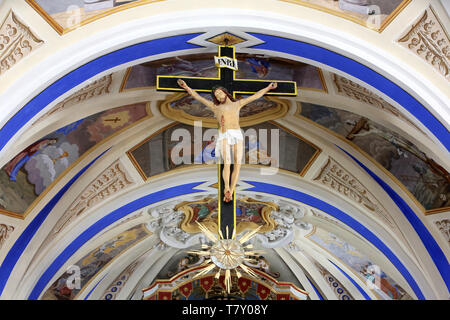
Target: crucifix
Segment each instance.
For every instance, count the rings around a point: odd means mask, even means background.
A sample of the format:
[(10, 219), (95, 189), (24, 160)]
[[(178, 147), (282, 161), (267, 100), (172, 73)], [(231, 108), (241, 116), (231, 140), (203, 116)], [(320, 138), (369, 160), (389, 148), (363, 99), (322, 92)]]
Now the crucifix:
[[(239, 101), (244, 101), (248, 103), (264, 95), (291, 96), (297, 96), (297, 87), (295, 81), (276, 81), (270, 80), (236, 79), (235, 74), (238, 66), (234, 46), (219, 46), (219, 57), (214, 57), (216, 66), (219, 67), (217, 78), (197, 77), (171, 76), (157, 75), (157, 91), (186, 91), (196, 99), (212, 109), (219, 123), (219, 138), (216, 142), (216, 151), (222, 136), (229, 140), (234, 139), (240, 140), (235, 144), (244, 142), (240, 131), (238, 117), (240, 108), (244, 106), (244, 103), (235, 108)], [(235, 166), (231, 163), (227, 166), (226, 157), (222, 157), (224, 164), (219, 159), (218, 168), (218, 225), (220, 238), (226, 240), (236, 239), (236, 196), (235, 185), (237, 181)], [(211, 93), (216, 104), (200, 96), (195, 92), (206, 92)], [(252, 95), (251, 97), (235, 101), (236, 94), (245, 95)], [(232, 113), (237, 111), (237, 122), (231, 117), (227, 118), (227, 112)], [(231, 177), (231, 192), (228, 181), (230, 171), (235, 175)], [(225, 176), (224, 183), (224, 189), (222, 185), (222, 175)], [(222, 99), (229, 102), (221, 104)], [(222, 155), (226, 155), (222, 146)], [(241, 169), (239, 164), (236, 169)], [(216, 153), (216, 157), (220, 156)]]

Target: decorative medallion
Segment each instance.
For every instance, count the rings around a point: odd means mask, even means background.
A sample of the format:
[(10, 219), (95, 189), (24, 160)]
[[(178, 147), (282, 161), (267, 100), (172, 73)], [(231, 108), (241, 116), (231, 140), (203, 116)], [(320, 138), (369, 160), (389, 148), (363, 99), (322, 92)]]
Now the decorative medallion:
[(247, 41), (247, 40), (230, 33), (227, 32), (220, 34), (205, 40), (218, 45), (224, 45), (233, 46), (240, 43)]

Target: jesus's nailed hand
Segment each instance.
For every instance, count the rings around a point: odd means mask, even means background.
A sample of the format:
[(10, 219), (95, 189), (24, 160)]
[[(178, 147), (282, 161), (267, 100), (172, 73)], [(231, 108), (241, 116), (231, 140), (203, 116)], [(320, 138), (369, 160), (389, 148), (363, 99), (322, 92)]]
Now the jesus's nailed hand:
[(187, 85), (183, 80), (179, 79), (177, 81), (178, 85), (184, 89), (187, 89), (188, 87)]

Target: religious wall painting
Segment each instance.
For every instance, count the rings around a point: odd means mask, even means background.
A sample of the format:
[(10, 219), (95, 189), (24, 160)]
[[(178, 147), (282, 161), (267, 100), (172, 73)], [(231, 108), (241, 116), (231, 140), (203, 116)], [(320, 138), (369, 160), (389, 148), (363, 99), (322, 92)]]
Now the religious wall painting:
[(302, 103), (299, 107), (298, 115), (308, 119), (330, 130), (339, 136), (352, 143), (367, 154), (397, 179), (428, 213), (445, 210), (450, 206), (450, 174), (441, 166), (419, 149), (412, 143), (398, 134), (362, 116), (343, 110), (306, 103)]
[(99, 143), (133, 124), (148, 117), (146, 103), (140, 103), (107, 110), (77, 121), (55, 131), (32, 144), (17, 155), (4, 166), (0, 171), (0, 212), (13, 213), (22, 216), (36, 199), (67, 169), (72, 165), (89, 150)]
[(308, 239), (327, 251), (333, 256), (341, 261), (353, 271), (363, 280), (367, 283), (372, 283), (375, 287), (376, 292), (385, 299), (402, 300), (407, 300), (412, 299), (410, 295), (378, 266), (372, 262), (370, 258), (363, 254), (356, 248), (344, 240), (332, 233), (320, 228), (317, 228), (315, 233), (309, 236)]
[(42, 121), (55, 114), (67, 109), (80, 103), (84, 102), (93, 98), (105, 95), (110, 93), (111, 86), (113, 81), (113, 75), (109, 74), (98, 79), (85, 86), (69, 96), (62, 101), (57, 104), (50, 110), (43, 115), (34, 122), (33, 125)]
[[(163, 115), (170, 119), (194, 126), (196, 121), (201, 121), (201, 126), (209, 128), (217, 128), (218, 124), (213, 113), (210, 109), (187, 94), (181, 93), (177, 93), (170, 96), (164, 101), (160, 103), (160, 110)], [(243, 127), (249, 126), (270, 120), (273, 120), (284, 117), (289, 110), (288, 101), (274, 97), (262, 97), (243, 107), (240, 111), (240, 126)], [(205, 98), (211, 100), (211, 95), (206, 93), (199, 93)], [(248, 96), (237, 95), (236, 99), (240, 99)]]
[(68, 284), (74, 271), (66, 272), (59, 277), (47, 290), (42, 296), (42, 300), (74, 300), (77, 296), (96, 274), (108, 265), (117, 257), (136, 244), (151, 235), (151, 232), (146, 228), (144, 224), (140, 224), (125, 231), (114, 237), (95, 249), (75, 263), (74, 266), (79, 268), (81, 277), (81, 284), (80, 288), (69, 288)]
[[(217, 159), (215, 153), (215, 139), (218, 134), (217, 130), (201, 127), (195, 128), (189, 125), (178, 123), (174, 123), (156, 132), (127, 152), (130, 159), (140, 173), (144, 180), (163, 173), (190, 165), (208, 165), (215, 164)], [(245, 164), (267, 166), (271, 166), (298, 174), (303, 176), (321, 151), (318, 147), (287, 129), (271, 121), (242, 128), (244, 135), (244, 151)], [(195, 147), (195, 130), (199, 130), (201, 148)], [(272, 145), (278, 146), (279, 153), (272, 150)], [(184, 141), (184, 136), (188, 137), (189, 141)]]
[(354, 22), (379, 32), (382, 32), (387, 26), (412, 0), (337, 0), (280, 0), (312, 8), (332, 14)]
[(76, 29), (84, 25), (117, 12), (138, 6), (164, 0), (57, 0), (26, 0), (60, 35)]
[[(322, 71), (317, 67), (299, 62), (291, 61), (280, 58), (275, 58), (262, 55), (244, 54), (236, 53), (239, 68), (236, 72), (236, 79), (252, 79), (256, 80), (277, 79), (281, 81), (296, 81), (298, 88), (323, 92), (327, 92), (327, 88), (323, 77)], [(213, 62), (214, 58), (214, 54), (198, 54), (158, 60), (134, 66), (128, 69), (121, 87), (121, 91), (151, 88), (156, 87), (156, 75), (218, 78), (218, 69)]]
[[(260, 227), (259, 233), (266, 233), (271, 231), (276, 227), (276, 223), (271, 215), (273, 211), (278, 211), (279, 207), (275, 203), (256, 200), (249, 197), (241, 197), (236, 199), (236, 231), (238, 235), (245, 231), (249, 231), (254, 230)], [(201, 231), (197, 223), (197, 221), (214, 233), (218, 233), (218, 205), (217, 198), (206, 198), (200, 201), (188, 202), (183, 202), (175, 206), (175, 210), (181, 210), (184, 214), (184, 218), (179, 227), (187, 233), (200, 233)]]

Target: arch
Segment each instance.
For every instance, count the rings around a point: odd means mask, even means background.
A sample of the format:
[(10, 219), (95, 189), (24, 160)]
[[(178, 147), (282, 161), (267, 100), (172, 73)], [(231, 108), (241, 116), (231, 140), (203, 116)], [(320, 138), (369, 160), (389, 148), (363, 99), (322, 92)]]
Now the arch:
[[(290, 20), (285, 24), (271, 17), (266, 30), (258, 30), (248, 25), (242, 26), (247, 30), (252, 30), (251, 36), (260, 39), (266, 39), (265, 43), (259, 44), (248, 48), (253, 52), (268, 52), (277, 55), (290, 55), (338, 70), (361, 80), (387, 95), (394, 92), (396, 99), (391, 97), (422, 122), (423, 126), (432, 132), (444, 150), (449, 151), (450, 140), (444, 113), (439, 111), (445, 104), (438, 93), (432, 88), (428, 88), (426, 83), (403, 69), (411, 78), (406, 81), (404, 77), (390, 74), (381, 67), (375, 67), (378, 57), (371, 56), (366, 59), (364, 64), (357, 62), (351, 58), (354, 54), (348, 48), (355, 44), (349, 44), (349, 39), (343, 46), (346, 50), (335, 47), (341, 38), (331, 44), (321, 41), (328, 36), (314, 39), (311, 35), (321, 29), (313, 26), (314, 31), (302, 36), (285, 32), (294, 24)], [(149, 35), (142, 36), (137, 33), (132, 35), (132, 39), (114, 39), (115, 43), (106, 44), (103, 42), (85, 54), (95, 55), (99, 46), (106, 45), (109, 53), (91, 60), (84, 56), (70, 61), (66, 68), (71, 70), (26, 103), (0, 130), (0, 154), (4, 153), (21, 131), (26, 129), (32, 119), (45, 109), (50, 108), (58, 99), (69, 94), (85, 82), (124, 66), (180, 53), (186, 54), (209, 50), (189, 42), (194, 38), (203, 34), (204, 26), (190, 29), (184, 24), (165, 32), (159, 30), (151, 35), (152, 39), (139, 42), (143, 38), (149, 38)], [(0, 271), (0, 296), (8, 279), (7, 272), (11, 272), (20, 257), (20, 249), (17, 253), (14, 248), (27, 245), (39, 227), (34, 219), (27, 228), (28, 232), (24, 232), (11, 249), (2, 264)], [(247, 13), (239, 14), (236, 24), (244, 25), (243, 19), (250, 16), (257, 20), (255, 13)], [(82, 173), (82, 171), (57, 193), (62, 196)], [(407, 282), (411, 281), (414, 291), (419, 298), (424, 296), (412, 277)], [(282, 26), (283, 37), (270, 35), (277, 25)], [(46, 277), (59, 270), (54, 265), (38, 285), (42, 286)], [(212, 17), (192, 24), (201, 24), (207, 21), (213, 25)], [(448, 288), (448, 279), (447, 273), (441, 273)], [(47, 205), (54, 206), (59, 199), (52, 199)], [(436, 264), (445, 267), (442, 263), (448, 260), (443, 260), (441, 256)], [(34, 298), (41, 287), (37, 287), (30, 297)], [(397, 74), (402, 71), (402, 67), (393, 68)], [(180, 30), (188, 31), (194, 33), (180, 34)], [(430, 97), (430, 104), (425, 104), (426, 97)], [(45, 216), (38, 216), (41, 221), (45, 220)], [(432, 249), (430, 255), (436, 254), (436, 250)], [(325, 48), (334, 46), (335, 51)], [(424, 97), (420, 97), (420, 92), (425, 92)], [(30, 89), (24, 96), (30, 96)], [(91, 230), (87, 229), (85, 236)], [(174, 21), (168, 20), (169, 25)], [(129, 27), (135, 23), (128, 23)], [(148, 26), (148, 22), (141, 25)], [(418, 90), (412, 90), (415, 86)], [(418, 81), (417, 85), (412, 82)]]
[[(177, 53), (199, 52), (207, 50), (198, 45), (192, 44), (191, 40), (205, 33), (197, 31), (208, 26), (215, 27), (231, 18), (230, 28), (241, 27), (260, 43), (248, 49), (254, 52), (260, 50), (295, 56), (350, 75), (372, 86), (377, 90), (389, 96), (422, 123), (432, 135), (437, 143), (445, 150), (450, 150), (450, 135), (448, 131), (445, 111), (446, 103), (440, 92), (402, 66), (393, 64), (398, 61), (387, 61), (386, 55), (376, 53), (374, 49), (363, 43), (348, 40), (323, 27), (307, 25), (302, 21), (293, 23), (292, 18), (266, 13), (250, 11), (237, 14), (224, 9), (219, 15), (213, 12), (205, 19), (206, 10), (192, 10), (184, 20), (181, 27), (175, 16), (163, 20), (164, 15), (144, 21), (139, 20), (127, 23), (120, 27), (127, 35), (126, 40), (121, 36), (102, 35), (103, 41), (96, 36), (80, 42), (68, 50), (78, 52), (77, 58), (67, 59), (74, 54), (65, 52), (64, 70), (50, 75), (43, 73), (43, 77), (52, 79), (59, 78), (33, 97), (27, 99), (41, 89), (32, 87), (35, 83), (22, 87), (22, 98), (18, 98), (13, 85), (10, 89), (12, 103), (18, 103), (12, 107), (16, 111), (0, 130), (0, 153), (5, 152), (5, 147), (13, 141), (28, 126), (31, 119), (58, 99), (74, 90), (78, 86), (87, 81), (98, 77), (103, 73), (143, 61), (147, 61)], [(352, 59), (362, 48), (368, 52), (363, 64)], [(153, 33), (142, 34), (143, 29), (151, 24), (160, 23)], [(265, 30), (253, 28), (263, 16)], [(270, 35), (276, 29), (279, 36)], [(99, 57), (98, 52), (109, 52)], [(188, 30), (193, 33), (180, 34)], [(38, 67), (32, 72), (39, 72)], [(80, 48), (88, 46), (89, 50)], [(61, 57), (54, 55), (55, 60)], [(133, 27), (133, 31), (125, 32)], [(168, 30), (161, 33), (161, 29)]]
[[(151, 193), (125, 204), (106, 215), (88, 228), (66, 247), (57, 257), (40, 277), (27, 299), (38, 299), (43, 290), (68, 259), (91, 238), (116, 221), (137, 210), (166, 199), (183, 195), (203, 191), (195, 188), (204, 183), (201, 181), (179, 185)], [(392, 262), (394, 266), (398, 269), (419, 299), (426, 299), (410, 272), (400, 260), (383, 241), (372, 232), (356, 220), (335, 206), (331, 205), (320, 199), (289, 187), (282, 187), (269, 183), (254, 181), (246, 181), (244, 182), (255, 187), (243, 190), (248, 191), (256, 191), (285, 197), (316, 208), (323, 211), (340, 220), (358, 233), (370, 242)]]

